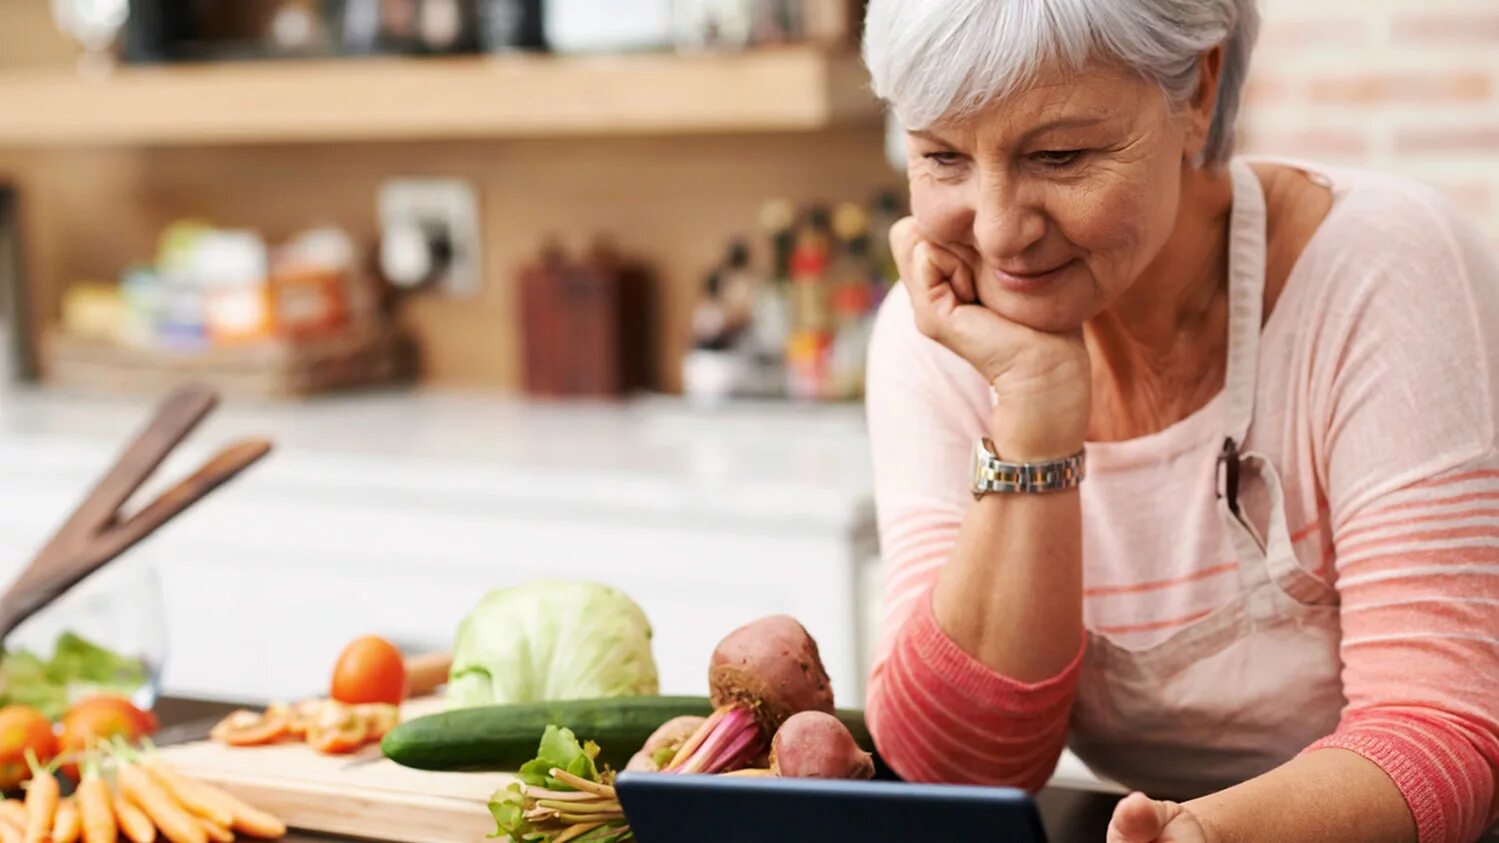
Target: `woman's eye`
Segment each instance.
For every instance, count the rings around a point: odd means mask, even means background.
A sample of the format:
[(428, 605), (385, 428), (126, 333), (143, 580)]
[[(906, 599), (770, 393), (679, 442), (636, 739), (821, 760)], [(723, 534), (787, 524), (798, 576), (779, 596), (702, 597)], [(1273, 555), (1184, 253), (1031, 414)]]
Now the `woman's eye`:
[(926, 153), (924, 157), (940, 167), (948, 167), (955, 166), (961, 163), (962, 157), (959, 153), (943, 151)]
[(1032, 154), (1032, 159), (1037, 163), (1049, 168), (1061, 169), (1072, 165), (1078, 162), (1084, 154), (1084, 150), (1044, 150)]

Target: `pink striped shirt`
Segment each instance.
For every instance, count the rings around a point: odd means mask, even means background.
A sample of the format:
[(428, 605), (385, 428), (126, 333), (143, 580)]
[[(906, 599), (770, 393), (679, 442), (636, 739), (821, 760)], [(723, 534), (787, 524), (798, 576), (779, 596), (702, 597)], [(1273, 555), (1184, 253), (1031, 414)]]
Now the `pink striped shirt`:
[[(1499, 365), (1499, 259), (1477, 232), (1424, 187), (1365, 173), (1319, 168), (1334, 189), (1335, 205), (1299, 260), (1262, 332), (1255, 420), (1246, 447), (1269, 457), (1283, 476), (1288, 520), (1301, 566), (1335, 586), (1340, 596), (1345, 707), (1338, 730), (1308, 748), (1338, 747), (1359, 753), (1387, 771), (1407, 800), (1424, 843), (1474, 840), (1499, 814), (1499, 464), (1495, 370)], [(985, 432), (992, 405), (987, 385), (964, 361), (918, 333), (904, 292), (896, 291), (882, 310), (871, 347), (868, 407), (886, 584), (881, 640), (869, 685), (868, 720), (882, 753), (894, 769), (911, 779), (1042, 786), (1064, 745), (1080, 661), (1044, 683), (1024, 684), (992, 672), (963, 652), (935, 623), (928, 600), (971, 501), (967, 493), (971, 443)], [(1083, 484), (1085, 624), (1128, 648), (1146, 647), (1203, 617), (1237, 593), (1236, 560), (1224, 557), (1210, 454), (1220, 438), (1219, 399), (1165, 430), (1139, 439), (1089, 445), (1089, 479)]]

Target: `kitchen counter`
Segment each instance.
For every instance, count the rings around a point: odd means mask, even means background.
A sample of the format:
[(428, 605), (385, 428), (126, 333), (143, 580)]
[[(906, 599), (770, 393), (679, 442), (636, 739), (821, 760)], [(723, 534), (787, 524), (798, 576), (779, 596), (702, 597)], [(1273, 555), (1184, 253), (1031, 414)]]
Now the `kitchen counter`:
[[(154, 567), (161, 579), (168, 643), (163, 684), (169, 693), (220, 699), (294, 698), (318, 692), (341, 645), (362, 633), (379, 633), (413, 651), (450, 647), (456, 624), (488, 589), (544, 578), (595, 580), (617, 586), (639, 602), (653, 622), (663, 693), (702, 693), (711, 645), (736, 625), (768, 613), (793, 613), (816, 635), (842, 704), (860, 705), (877, 591), (877, 556), (867, 444), (860, 407), (746, 403), (708, 411), (662, 396), (620, 403), (548, 404), (466, 395), (414, 391), (349, 395), (289, 404), (226, 402), (170, 461), (146, 492), (170, 483), (238, 436), (269, 436), (277, 448), (267, 460), (141, 545), (122, 564)], [(48, 390), (14, 389), (0, 394), (0, 535), (6, 535), (12, 574), (43, 543), (151, 412), (149, 400), (73, 396)]]
[[(1054, 784), (1043, 790), (1037, 797), (1038, 808), (1051, 843), (1096, 843), (1105, 837), (1108, 821), (1120, 796)], [(201, 737), (212, 722), (235, 707), (226, 703), (180, 698), (163, 698), (155, 708), (170, 743), (172, 731), (180, 729), (185, 736)], [(284, 840), (288, 843), (326, 843), (343, 839), (293, 830)]]
[[(469, 492), (481, 485), (485, 497), (584, 503), (594, 510), (680, 519), (722, 516), (763, 518), (781, 527), (789, 522), (832, 524), (853, 530), (872, 517), (871, 476), (861, 406), (746, 402), (714, 409), (694, 407), (679, 398), (655, 397), (622, 402), (544, 403), (479, 396), (415, 391), (328, 397), (300, 403), (224, 403), (175, 460), (181, 466), (204, 458), (219, 444), (238, 436), (270, 436), (281, 453), (296, 455), (296, 465), (275, 458), (247, 480), (299, 470), (308, 481), (325, 468), (375, 492), (415, 499)], [(0, 454), (43, 444), (95, 457), (113, 451), (147, 417), (153, 402), (138, 399), (85, 397), (45, 390), (0, 391)]]

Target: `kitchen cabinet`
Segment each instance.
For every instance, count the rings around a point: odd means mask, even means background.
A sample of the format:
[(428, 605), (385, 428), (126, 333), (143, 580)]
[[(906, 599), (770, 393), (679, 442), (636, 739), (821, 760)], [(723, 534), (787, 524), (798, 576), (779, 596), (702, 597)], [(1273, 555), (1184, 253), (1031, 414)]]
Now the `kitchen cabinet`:
[[(867, 449), (859, 407), (758, 405), (703, 412), (666, 397), (621, 404), (545, 405), (458, 395), (412, 393), (333, 398), (296, 405), (228, 404), (215, 413), (142, 494), (150, 494), (234, 437), (265, 434), (278, 443), (272, 457), (168, 526), (118, 563), (153, 565), (162, 579), (168, 643), (163, 685), (173, 695), (264, 701), (322, 693), (340, 646), (361, 633), (376, 632), (414, 649), (447, 647), (459, 621), (486, 590), (544, 577), (597, 580), (622, 588), (643, 606), (655, 627), (655, 650), (665, 693), (705, 693), (708, 657), (715, 642), (734, 627), (764, 613), (787, 612), (802, 620), (818, 640), (841, 704), (860, 705), (870, 630), (876, 548)], [(43, 391), (0, 392), (0, 532), (5, 537), (7, 576), (16, 573), (106, 467), (116, 450), (148, 413), (146, 403), (123, 399), (84, 399)]]

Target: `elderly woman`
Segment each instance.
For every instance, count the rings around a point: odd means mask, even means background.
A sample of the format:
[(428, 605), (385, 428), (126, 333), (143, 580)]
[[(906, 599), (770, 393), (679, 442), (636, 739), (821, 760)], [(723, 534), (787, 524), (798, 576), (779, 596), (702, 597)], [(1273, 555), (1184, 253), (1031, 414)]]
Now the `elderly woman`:
[(1495, 820), (1499, 751), (1499, 472), (1495, 370), (1499, 368), (1499, 263), (1490, 247), (1429, 190), (1394, 179), (1300, 163), (1233, 160), (1233, 126), (1258, 22), (1253, 0), (871, 0), (864, 48), (876, 90), (907, 129), (913, 215), (892, 234), (905, 281), (883, 308), (872, 344), (868, 407), (887, 580), (883, 638), (869, 687), (868, 722), (887, 762), (907, 779), (1041, 787), (1066, 743), (1098, 773), (1143, 791), (1119, 803), (1110, 841), (1473, 841)]

